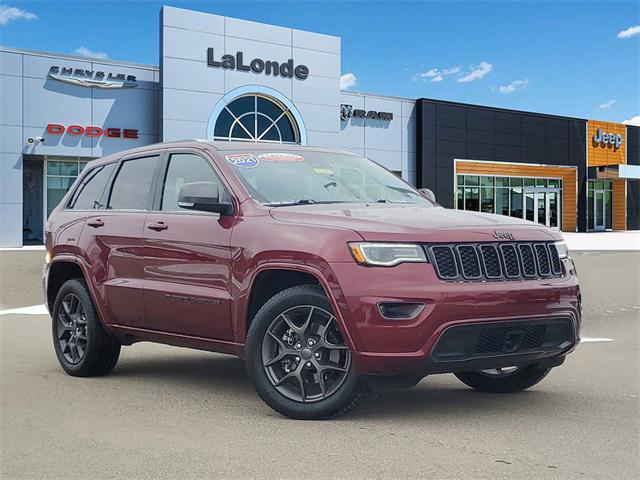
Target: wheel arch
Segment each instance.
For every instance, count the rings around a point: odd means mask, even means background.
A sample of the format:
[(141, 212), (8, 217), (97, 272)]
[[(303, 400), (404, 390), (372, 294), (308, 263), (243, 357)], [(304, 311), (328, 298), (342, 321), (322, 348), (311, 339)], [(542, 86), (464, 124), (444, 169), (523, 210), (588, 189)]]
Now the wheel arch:
[(335, 294), (342, 295), (335, 279), (328, 279), (321, 271), (306, 265), (280, 263), (265, 265), (256, 270), (252, 278), (248, 292), (247, 300), (242, 317), (241, 333), (243, 341), (246, 341), (246, 335), (251, 324), (253, 318), (261, 306), (270, 298), (281, 291), (294, 286), (306, 284), (316, 285), (320, 287), (330, 302), (347, 346), (353, 350), (353, 343)]
[(67, 280), (74, 279), (81, 279), (85, 281), (101, 323), (105, 326), (103, 320), (103, 309), (96, 291), (94, 282), (88, 265), (81, 259), (72, 255), (56, 255), (49, 267), (47, 276), (45, 296), (49, 312), (53, 312), (54, 303), (58, 292), (60, 288)]

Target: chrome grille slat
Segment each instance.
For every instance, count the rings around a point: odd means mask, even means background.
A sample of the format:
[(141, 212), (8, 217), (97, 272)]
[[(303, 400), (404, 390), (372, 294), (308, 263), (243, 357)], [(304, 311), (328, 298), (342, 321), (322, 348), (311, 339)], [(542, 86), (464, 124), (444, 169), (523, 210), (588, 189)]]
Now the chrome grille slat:
[(471, 243), (449, 244), (434, 244), (425, 246), (439, 279), (449, 281), (489, 281), (512, 280), (527, 280), (562, 276), (564, 273), (557, 249), (553, 243), (505, 242), (493, 242), (479, 244)]

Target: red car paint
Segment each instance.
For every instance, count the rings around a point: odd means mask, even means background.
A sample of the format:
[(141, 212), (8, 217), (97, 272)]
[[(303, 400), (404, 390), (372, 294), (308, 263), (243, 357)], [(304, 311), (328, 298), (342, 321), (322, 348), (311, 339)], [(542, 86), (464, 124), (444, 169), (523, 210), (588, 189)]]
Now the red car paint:
[[(150, 211), (74, 210), (65, 208), (70, 193), (54, 211), (46, 225), (46, 247), (51, 259), (47, 272), (64, 262), (76, 263), (82, 270), (105, 328), (124, 343), (146, 340), (242, 356), (248, 325), (248, 305), (258, 273), (271, 269), (285, 269), (308, 273), (316, 278), (332, 304), (347, 346), (351, 349), (359, 373), (394, 374), (410, 371), (426, 360), (442, 331), (455, 324), (534, 318), (567, 317), (573, 321), (577, 345), (581, 313), (578, 281), (571, 259), (563, 259), (565, 275), (559, 278), (489, 282), (445, 282), (439, 279), (431, 263), (406, 263), (389, 268), (361, 266), (355, 262), (346, 245), (357, 240), (417, 243), (496, 242), (496, 235), (507, 230), (516, 241), (561, 241), (560, 233), (535, 224), (502, 216), (411, 205), (385, 204), (319, 204), (272, 208), (256, 203), (250, 196), (219, 150), (253, 151), (265, 145), (193, 142), (147, 146), (91, 162), (90, 167), (119, 159), (168, 153), (195, 152), (210, 161), (232, 195), (235, 214), (221, 217), (208, 213), (185, 215)], [(390, 322), (382, 317), (376, 304), (386, 301), (424, 302), (427, 306), (415, 319)], [(278, 146), (278, 151), (300, 152), (300, 147)]]

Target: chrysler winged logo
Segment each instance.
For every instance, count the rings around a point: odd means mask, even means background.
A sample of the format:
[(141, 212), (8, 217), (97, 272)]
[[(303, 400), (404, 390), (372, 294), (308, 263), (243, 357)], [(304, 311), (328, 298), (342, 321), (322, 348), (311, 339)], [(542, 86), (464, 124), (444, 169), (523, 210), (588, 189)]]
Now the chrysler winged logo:
[(512, 233), (508, 232), (503, 232), (495, 230), (494, 229), (493, 236), (494, 238), (500, 240), (509, 240), (511, 241), (516, 240), (515, 239)]
[(66, 67), (52, 66), (49, 71), (48, 77), (55, 80), (85, 87), (94, 87), (107, 89), (126, 88), (133, 88), (137, 87), (137, 81), (135, 76), (119, 73), (115, 74), (110, 72), (98, 71)]

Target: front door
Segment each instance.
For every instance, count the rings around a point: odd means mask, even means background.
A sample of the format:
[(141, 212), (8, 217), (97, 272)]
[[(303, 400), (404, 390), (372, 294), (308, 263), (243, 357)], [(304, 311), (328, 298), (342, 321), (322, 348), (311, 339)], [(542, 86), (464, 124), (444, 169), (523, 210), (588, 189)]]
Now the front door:
[(176, 151), (167, 155), (162, 164), (161, 175), (162, 180), (157, 188), (154, 209), (147, 217), (144, 229), (145, 263), (145, 290), (144, 294), (146, 313), (145, 328), (184, 335), (225, 340), (233, 338), (231, 320), (230, 270), (232, 254), (230, 246), (234, 217), (181, 209), (178, 205), (178, 196), (180, 189), (185, 183), (198, 182), (213, 182), (219, 184), (221, 193), (225, 191), (210, 161), (196, 153)]
[(594, 193), (594, 230), (599, 231), (604, 231), (606, 227), (606, 219), (605, 196), (605, 192), (596, 190)]

